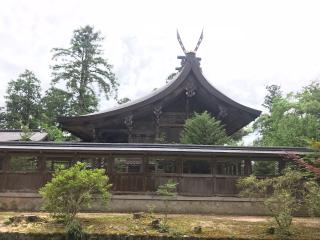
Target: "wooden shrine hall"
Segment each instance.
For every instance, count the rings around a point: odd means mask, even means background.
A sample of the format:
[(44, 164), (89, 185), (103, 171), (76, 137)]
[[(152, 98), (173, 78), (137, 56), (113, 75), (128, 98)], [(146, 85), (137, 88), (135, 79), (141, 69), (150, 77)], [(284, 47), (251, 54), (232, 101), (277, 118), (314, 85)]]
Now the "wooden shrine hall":
[(105, 111), (76, 117), (61, 117), (58, 120), (62, 128), (86, 142), (121, 143), (152, 143), (159, 142), (160, 138), (162, 143), (179, 143), (180, 134), (186, 119), (188, 118), (195, 112), (201, 113), (207, 111), (224, 125), (228, 135), (231, 135), (241, 129), (260, 115), (260, 111), (242, 105), (229, 98), (211, 85), (203, 75), (200, 65), (200, 59), (196, 57), (195, 52), (188, 52), (185, 56), (179, 57), (181, 60), (181, 67), (175, 77), (163, 87), (153, 92), (149, 95), (141, 99), (127, 103)]
[(273, 161), (277, 163), (277, 170), (275, 174), (279, 173), (285, 164), (287, 154), (304, 154), (309, 150), (302, 148), (273, 148), (185, 145), (179, 144), (179, 137), (186, 119), (196, 112), (208, 111), (211, 115), (222, 122), (228, 135), (232, 135), (255, 119), (260, 115), (260, 111), (245, 106), (231, 99), (212, 86), (203, 75), (200, 65), (200, 58), (196, 57), (196, 51), (200, 44), (202, 34), (195, 50), (187, 53), (178, 34), (179, 42), (185, 54), (181, 58), (181, 64), (175, 77), (164, 86), (145, 97), (101, 112), (81, 116), (67, 117), (60, 117), (58, 121), (63, 129), (80, 138), (81, 142), (54, 143), (50, 142), (0, 142), (0, 192), (13, 191), (23, 192), (36, 191), (50, 179), (54, 170), (59, 166), (69, 167), (77, 161), (87, 162), (88, 168), (105, 168), (112, 184), (112, 192), (117, 193), (154, 193), (159, 185), (172, 179), (178, 182), (178, 194), (193, 196), (214, 196), (219, 195), (228, 196), (237, 194), (236, 182), (239, 177), (251, 175), (253, 161)]

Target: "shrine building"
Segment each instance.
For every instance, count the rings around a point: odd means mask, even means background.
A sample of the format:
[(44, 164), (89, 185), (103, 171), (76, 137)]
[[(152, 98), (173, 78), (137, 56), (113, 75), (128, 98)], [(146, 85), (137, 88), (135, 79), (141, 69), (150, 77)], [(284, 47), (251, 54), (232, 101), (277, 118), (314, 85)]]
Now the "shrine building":
[(304, 148), (262, 147), (246, 147), (191, 145), (179, 144), (179, 138), (185, 122), (194, 112), (200, 113), (206, 111), (221, 122), (225, 128), (228, 135), (232, 135), (260, 116), (260, 111), (243, 105), (233, 100), (212, 86), (205, 77), (201, 68), (200, 59), (196, 55), (197, 46), (195, 51), (186, 52), (178, 35), (179, 41), (183, 48), (185, 55), (177, 57), (181, 60), (181, 66), (174, 78), (163, 87), (138, 100), (126, 103), (107, 110), (82, 116), (60, 117), (58, 121), (62, 129), (71, 133), (79, 138), (81, 142), (66, 142), (62, 143), (46, 142), (0, 142), (0, 192), (37, 192), (52, 176), (53, 171), (62, 165), (68, 167), (78, 161), (86, 162), (88, 168), (105, 168), (112, 184), (112, 193), (117, 194), (145, 194), (154, 195), (159, 185), (165, 184), (170, 178), (178, 183), (177, 193), (182, 196), (198, 196), (202, 197), (221, 196), (238, 196), (237, 181), (240, 177), (247, 176), (252, 173), (252, 163), (258, 161), (273, 161), (276, 166), (274, 174), (279, 174), (287, 161), (286, 154), (306, 154), (309, 150)]
[(148, 95), (135, 101), (129, 102), (101, 112), (81, 116), (71, 117), (61, 117), (58, 120), (62, 128), (86, 142), (113, 143), (154, 143), (161, 138), (162, 142), (169, 143), (179, 143), (180, 134), (186, 119), (187, 119), (195, 112), (201, 113), (207, 110), (214, 117), (219, 120), (225, 128), (228, 135), (231, 135), (250, 123), (260, 115), (260, 111), (243, 105), (233, 100), (212, 86), (204, 76), (200, 64), (200, 58), (196, 57), (195, 52), (189, 52), (184, 56), (180, 56), (181, 62), (181, 66), (178, 73), (165, 86), (154, 91)]

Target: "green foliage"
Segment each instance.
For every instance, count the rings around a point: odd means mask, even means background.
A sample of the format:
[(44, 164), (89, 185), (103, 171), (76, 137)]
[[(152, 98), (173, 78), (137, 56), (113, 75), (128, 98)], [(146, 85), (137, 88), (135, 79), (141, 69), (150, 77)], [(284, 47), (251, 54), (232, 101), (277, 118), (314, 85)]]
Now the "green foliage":
[(32, 129), (39, 127), (39, 123), (41, 118), (41, 94), (40, 81), (36, 77), (34, 73), (26, 69), (16, 80), (13, 80), (8, 83), (7, 94), (5, 97), (6, 101), (6, 115), (5, 113), (7, 129), (8, 128), (20, 129), (21, 124), (27, 126)]
[(257, 176), (271, 176), (276, 175), (276, 162), (272, 161), (255, 161), (253, 165), (253, 174)]
[(271, 110), (274, 102), (277, 99), (282, 97), (282, 94), (280, 86), (276, 85), (269, 85), (265, 87), (267, 88), (268, 93), (265, 97), (264, 102), (262, 105), (263, 106), (269, 110)]
[(20, 137), (21, 135), (21, 141), (31, 141), (32, 134), (32, 130), (28, 127), (30, 126), (24, 125), (22, 124), (21, 128), (21, 132)]
[(240, 195), (248, 197), (264, 197), (265, 199), (264, 203), (270, 212), (278, 226), (278, 233), (281, 235), (290, 235), (290, 228), (292, 221), (292, 215), (295, 211), (299, 210), (302, 205), (302, 201), (305, 191), (302, 181), (304, 176), (298, 171), (286, 169), (283, 175), (276, 177), (268, 179), (262, 179), (260, 180), (253, 176), (242, 178), (238, 181), (238, 186), (241, 190)]
[(105, 174), (105, 169), (92, 169), (94, 170), (86, 169), (85, 163), (77, 162), (75, 165), (67, 169), (60, 169), (56, 170), (51, 181), (41, 188), (39, 192), (43, 199), (43, 208), (54, 215), (52, 216), (63, 218), (68, 223), (72, 222), (79, 211), (85, 207), (89, 207), (92, 200), (92, 195), (95, 194), (100, 195), (105, 202), (109, 200), (109, 195), (108, 191), (111, 185), (108, 182), (108, 178)]
[(56, 126), (52, 125), (52, 126), (47, 125), (49, 124), (43, 124), (42, 127), (47, 133), (48, 135), (48, 140), (50, 141), (54, 141), (61, 142), (66, 140), (67, 139), (65, 135), (62, 130), (61, 130)]
[(53, 86), (46, 91), (45, 95), (42, 99), (43, 106), (44, 120), (45, 123), (52, 126), (56, 124), (56, 118), (60, 116), (68, 116), (73, 114), (71, 110), (71, 105), (72, 93), (70, 93), (64, 90), (62, 90)]
[(182, 132), (180, 140), (182, 144), (195, 144), (214, 145), (225, 144), (229, 142), (230, 140), (225, 131), (225, 130), (219, 121), (211, 117), (209, 113), (206, 111), (200, 114), (196, 112), (193, 118), (187, 119)]
[(270, 179), (266, 179), (262, 180), (261, 181), (256, 178), (256, 176), (251, 175), (251, 176), (239, 179), (239, 180), (237, 183), (237, 187), (241, 190), (240, 195), (244, 197), (257, 198), (265, 197), (268, 187), (271, 183), (270, 184)]
[(151, 204), (147, 205), (147, 210), (149, 217), (154, 218), (154, 215), (156, 207), (154, 204)]
[(168, 182), (162, 185), (158, 186), (156, 193), (160, 195), (160, 196), (173, 197), (177, 195), (176, 189), (178, 182), (177, 184), (174, 180), (170, 179)]
[(315, 216), (320, 216), (320, 188), (319, 184), (320, 176), (320, 142), (312, 140), (309, 142), (310, 146), (314, 151), (302, 157), (294, 155), (288, 156), (294, 163), (296, 168), (300, 170), (304, 176), (305, 180), (304, 187), (304, 200), (308, 208), (310, 215)]
[(94, 89), (99, 89), (99, 93), (103, 93), (107, 99), (114, 93), (116, 93), (118, 84), (114, 74), (112, 71), (112, 67), (103, 56), (103, 52), (101, 48), (101, 42), (104, 40), (100, 33), (95, 31), (93, 27), (89, 26), (85, 26), (74, 31), (73, 36), (71, 40), (71, 44), (69, 48), (53, 48), (54, 53), (53, 58), (57, 63), (52, 67), (54, 79), (53, 80), (53, 84), (62, 81), (65, 83), (67, 93), (72, 95), (70, 102), (71, 114), (76, 115), (91, 113), (97, 110), (98, 102), (97, 92)]
[(158, 230), (160, 233), (165, 233), (169, 232), (170, 229), (169, 226), (165, 220), (164, 222), (160, 222)]
[(298, 100), (297, 105), (300, 112), (309, 114), (317, 117), (320, 118), (320, 110), (319, 112), (320, 106), (320, 82), (318, 81), (314, 81), (316, 82), (313, 82), (309, 85), (303, 88), (302, 92), (297, 93), (296, 97)]
[(296, 201), (296, 200), (292, 195), (291, 191), (287, 189), (282, 189), (284, 190), (280, 190), (275, 194), (266, 199), (265, 203), (268, 208), (271, 212), (272, 215), (278, 226), (278, 233), (281, 235), (291, 235), (290, 228), (292, 221), (293, 217), (292, 216), (293, 212), (297, 210), (299, 206), (299, 205)]
[(307, 140), (310, 139), (320, 140), (320, 87), (319, 83), (314, 82), (302, 90), (302, 91), (295, 94), (292, 93), (287, 95), (286, 97), (282, 96), (279, 88), (277, 88), (276, 93), (269, 89), (269, 93), (265, 98), (265, 105), (268, 109), (270, 113), (262, 114), (254, 124), (254, 129), (259, 131), (261, 138), (256, 143), (257, 145), (270, 146), (307, 146), (308, 144)]
[(6, 127), (6, 113), (4, 107), (0, 107), (0, 129), (5, 129)]
[(307, 193), (305, 196), (305, 201), (308, 207), (310, 215), (315, 216), (320, 216), (320, 188), (319, 184), (315, 181), (310, 181), (305, 183), (305, 188), (307, 192)]
[[(281, 92), (280, 87), (275, 85), (267, 86), (268, 93), (265, 98), (263, 106), (267, 108), (269, 112), (261, 115), (256, 121), (253, 126), (254, 130), (258, 131), (260, 135), (259, 139), (255, 141), (255, 145), (266, 146), (289, 146), (304, 147), (308, 145), (308, 139), (320, 140), (320, 86), (318, 82), (314, 82), (297, 93), (291, 93), (284, 97)], [(254, 173), (257, 175), (273, 175), (275, 171), (274, 163), (255, 162), (254, 167)]]
[(81, 225), (79, 221), (75, 220), (74, 220), (70, 222), (66, 225), (67, 240), (81, 240), (86, 239), (85, 233), (84, 233)]

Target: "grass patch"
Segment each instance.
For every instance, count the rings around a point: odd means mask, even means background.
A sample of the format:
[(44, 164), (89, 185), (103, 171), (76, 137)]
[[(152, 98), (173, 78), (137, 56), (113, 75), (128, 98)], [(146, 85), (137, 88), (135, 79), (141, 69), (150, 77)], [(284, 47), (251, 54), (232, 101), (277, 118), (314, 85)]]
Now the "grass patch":
[[(114, 234), (133, 235), (164, 236), (191, 236), (207, 238), (254, 239), (279, 239), (274, 235), (267, 234), (266, 230), (270, 224), (271, 219), (266, 217), (250, 217), (230, 216), (172, 215), (168, 215), (169, 233), (161, 233), (150, 226), (151, 221), (156, 218), (160, 218), (163, 216), (155, 214), (154, 216), (147, 215), (138, 219), (133, 219), (132, 214), (85, 213), (81, 213), (78, 218), (82, 225), (86, 233), (106, 234), (110, 235)], [(9, 217), (16, 215), (21, 215), (21, 213), (2, 212), (0, 215), (0, 232), (50, 233), (57, 233), (64, 232), (64, 226), (50, 218), (44, 213), (36, 213), (48, 220), (44, 222), (13, 224), (4, 224)], [(293, 225), (294, 236), (291, 239), (320, 239), (320, 220), (315, 218), (295, 218)], [(191, 230), (196, 226), (201, 226), (203, 232), (196, 234)]]

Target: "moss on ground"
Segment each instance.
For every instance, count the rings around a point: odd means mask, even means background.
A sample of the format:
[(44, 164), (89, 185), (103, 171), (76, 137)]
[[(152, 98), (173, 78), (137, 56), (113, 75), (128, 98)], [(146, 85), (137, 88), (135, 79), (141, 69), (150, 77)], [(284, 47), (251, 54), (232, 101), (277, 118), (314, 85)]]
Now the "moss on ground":
[[(160, 233), (155, 229), (150, 226), (151, 221), (156, 218), (161, 218), (163, 215), (152, 215), (144, 214), (142, 218), (137, 219), (133, 219), (132, 214), (85, 213), (79, 215), (79, 221), (83, 224), (85, 232), (96, 234), (106, 234), (111, 235), (115, 234), (124, 235), (171, 236), (191, 236), (207, 238), (253, 239), (280, 239), (273, 235), (267, 234), (266, 230), (270, 225), (271, 218), (261, 217), (220, 216), (200, 215), (169, 215), (168, 222), (170, 229), (169, 233)], [(21, 215), (22, 213), (1, 212), (0, 215), (0, 232), (14, 232), (37, 233), (55, 233), (64, 232), (64, 226), (56, 222), (44, 213), (32, 213), (41, 216), (47, 221), (35, 223), (6, 224), (7, 219), (14, 215)], [(292, 239), (320, 239), (320, 219), (312, 218), (295, 218), (292, 229), (294, 233)], [(194, 234), (191, 229), (196, 226), (202, 226), (202, 233)]]

